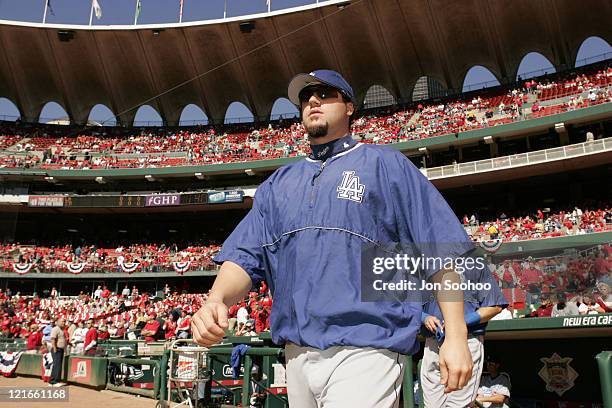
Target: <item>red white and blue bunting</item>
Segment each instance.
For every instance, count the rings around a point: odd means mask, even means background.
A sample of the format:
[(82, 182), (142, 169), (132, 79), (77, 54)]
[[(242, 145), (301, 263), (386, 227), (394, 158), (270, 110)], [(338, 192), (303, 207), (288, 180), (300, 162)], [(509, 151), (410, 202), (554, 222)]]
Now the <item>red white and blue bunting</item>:
[(485, 250), (489, 252), (495, 252), (501, 247), (502, 243), (502, 239), (489, 239), (491, 240), (487, 240), (481, 241), (479, 242), (480, 246)]
[(41, 362), (41, 376), (43, 381), (45, 382), (49, 382), (53, 366), (53, 360), (52, 353), (48, 352), (43, 355)]
[(132, 273), (136, 271), (140, 265), (140, 263), (136, 262), (130, 263), (126, 263), (124, 262), (120, 264), (120, 265), (123, 271), (127, 273)]
[(20, 264), (14, 263), (13, 265), (13, 269), (16, 273), (21, 274), (25, 274), (29, 272), (33, 266), (33, 264), (31, 263)]
[(80, 263), (70, 263), (66, 262), (66, 266), (67, 270), (73, 274), (79, 274), (84, 270), (87, 265), (88, 264), (84, 262)]
[(188, 271), (191, 265), (191, 261), (183, 261), (181, 262), (172, 262), (173, 267), (177, 273), (182, 274), (187, 271)]
[(0, 372), (3, 376), (8, 377), (12, 376), (18, 364), (22, 352), (14, 352), (8, 351), (6, 352), (0, 352)]

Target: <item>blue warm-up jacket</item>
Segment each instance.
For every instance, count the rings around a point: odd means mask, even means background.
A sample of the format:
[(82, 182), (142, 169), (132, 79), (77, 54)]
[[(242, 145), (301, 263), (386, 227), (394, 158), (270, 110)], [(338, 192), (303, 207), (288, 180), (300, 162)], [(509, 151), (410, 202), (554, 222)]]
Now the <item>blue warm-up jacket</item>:
[[(394, 243), (412, 243), (430, 256), (458, 257), (474, 248), (458, 219), (439, 193), (420, 171), (401, 153), (391, 148), (357, 143), (349, 135), (332, 142), (309, 157), (278, 169), (257, 189), (252, 209), (227, 239), (215, 259), (217, 263), (231, 261), (241, 266), (255, 283), (266, 279), (272, 292), (274, 301), (270, 318), (272, 339), (277, 344), (291, 343), (323, 349), (337, 345), (382, 348), (405, 354), (418, 352), (417, 333), (421, 324), (422, 303), (418, 302), (393, 300), (381, 301), (362, 301), (362, 273), (372, 274), (361, 269), (363, 247), (388, 248)], [(422, 270), (424, 278), (429, 278), (436, 270)], [(426, 250), (419, 247), (420, 243), (429, 243)]]

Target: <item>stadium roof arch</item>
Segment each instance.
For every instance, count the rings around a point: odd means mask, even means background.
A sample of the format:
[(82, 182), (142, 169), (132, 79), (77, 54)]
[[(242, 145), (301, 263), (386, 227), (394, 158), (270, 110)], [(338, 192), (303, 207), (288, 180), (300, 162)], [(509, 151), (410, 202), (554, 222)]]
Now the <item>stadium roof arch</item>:
[(565, 0), (494, 2), (483, 0), (448, 1), (440, 0), (330, 0), (324, 2), (269, 13), (187, 23), (126, 26), (92, 26), (40, 24), (0, 20), (0, 95), (14, 101), (26, 121), (35, 121), (46, 101), (58, 101), (63, 105), (74, 123), (84, 124), (92, 107), (99, 103), (110, 107), (122, 125), (131, 125), (138, 106), (148, 104), (155, 108), (169, 126), (177, 124), (184, 107), (189, 104), (200, 106), (213, 123), (222, 123), (225, 111), (231, 102), (242, 101), (259, 118), (269, 117), (274, 101), (286, 95), (287, 84), (293, 75), (322, 67), (340, 70), (354, 87), (360, 104), (371, 84), (380, 84), (399, 100), (409, 101), (417, 79), (424, 75), (435, 77), (449, 90), (460, 90), (465, 73), (474, 65), (487, 66), (503, 83), (511, 82), (523, 55), (535, 50), (550, 60), (558, 71), (572, 67), (576, 53), (584, 39), (594, 35), (612, 43), (612, 2), (595, 0), (586, 7), (580, 2)]

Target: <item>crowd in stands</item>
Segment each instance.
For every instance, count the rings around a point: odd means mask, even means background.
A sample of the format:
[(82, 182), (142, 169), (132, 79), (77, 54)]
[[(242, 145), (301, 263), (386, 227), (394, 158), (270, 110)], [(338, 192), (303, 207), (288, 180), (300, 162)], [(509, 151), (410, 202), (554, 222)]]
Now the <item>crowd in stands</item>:
[[(530, 308), (527, 317), (540, 317), (603, 313), (612, 312), (612, 245), (608, 243), (572, 253), (538, 258), (529, 257), (518, 259), (498, 259), (494, 256), (490, 259), (489, 267), (509, 302), (514, 309)], [(561, 308), (554, 309), (554, 304), (561, 304)], [(568, 309), (563, 311), (564, 304), (569, 304)]]
[[(94, 355), (104, 353), (102, 343), (107, 340), (143, 340), (148, 343), (156, 341), (167, 341), (192, 337), (191, 328), (191, 318), (207, 298), (207, 294), (179, 293), (166, 285), (163, 291), (164, 298), (153, 298), (146, 293), (139, 293), (136, 285), (130, 289), (127, 285), (118, 293), (111, 293), (107, 286), (99, 287), (91, 294), (80, 293), (78, 297), (61, 297), (54, 287), (47, 298), (21, 296), (20, 292), (14, 295), (9, 290), (4, 291), (0, 290), (0, 338), (26, 339), (26, 347), (29, 352), (45, 352), (50, 349), (50, 335), (52, 327), (61, 318), (66, 322), (64, 330), (72, 354)], [(270, 330), (269, 318), (272, 302), (264, 283), (257, 292), (250, 292), (244, 300), (230, 308), (230, 332), (236, 335), (253, 335)]]
[(55, 272), (70, 272), (74, 273), (89, 272), (126, 272), (130, 273), (135, 271), (150, 272), (156, 272), (174, 270), (179, 273), (183, 273), (187, 270), (196, 270), (209, 269), (214, 266), (212, 259), (219, 250), (221, 246), (213, 244), (207, 245), (194, 245), (178, 249), (177, 245), (137, 244), (112, 248), (100, 248), (94, 245), (88, 245), (77, 246), (69, 245), (53, 247), (22, 245), (15, 243), (13, 244), (0, 244), (0, 270), (19, 272), (14, 265), (20, 265), (23, 271), (36, 273)]
[[(0, 271), (20, 273), (38, 273), (61, 272), (78, 274), (85, 272), (146, 272), (151, 273), (172, 271), (181, 274), (189, 270), (204, 270), (214, 268), (213, 258), (220, 249), (220, 245), (205, 243), (180, 247), (176, 244), (134, 244), (108, 248), (104, 248), (93, 245), (60, 245), (56, 246), (28, 245), (17, 243), (0, 244)], [(510, 242), (603, 232), (612, 230), (612, 207), (604, 205), (594, 210), (587, 209), (583, 210), (577, 206), (572, 209), (553, 212), (548, 209), (539, 209), (532, 214), (525, 214), (518, 216), (508, 216), (503, 212), (494, 220), (481, 221), (475, 214), (469, 216), (464, 214), (462, 221), (468, 235), (475, 241), (501, 240), (503, 242)]]
[[(71, 137), (59, 134), (57, 128), (52, 132), (31, 127), (17, 131), (15, 127), (0, 129), (0, 168), (87, 169), (162, 167), (236, 162), (302, 156), (309, 152), (304, 126), (297, 123), (235, 129), (211, 126), (189, 130), (144, 130), (134, 134), (90, 128), (86, 131), (79, 131)], [(553, 114), (612, 101), (612, 67), (589, 74), (574, 75), (558, 80), (527, 81), (522, 88), (512, 89), (506, 94), (478, 95), (424, 105), (420, 104), (406, 108), (398, 106), (361, 113), (353, 122), (352, 133), (364, 143), (388, 144), (449, 134)]]
[[(139, 293), (138, 288), (126, 286), (118, 293), (113, 293), (105, 286), (100, 286), (91, 294), (81, 293), (76, 297), (62, 297), (54, 287), (45, 298), (0, 290), (0, 338), (25, 339), (28, 352), (46, 352), (49, 348), (51, 328), (58, 319), (64, 319), (66, 323), (64, 329), (72, 354), (85, 354), (94, 355), (103, 353), (103, 342), (110, 339), (139, 339), (147, 342), (172, 340), (191, 337), (191, 318), (207, 298), (207, 294), (180, 293), (166, 285), (161, 298), (155, 298), (146, 293)], [(612, 312), (612, 244), (603, 244), (575, 253), (540, 258), (500, 259), (490, 258), (489, 267), (510, 303), (510, 307), (495, 319), (507, 319), (515, 317), (553, 317)], [(238, 336), (253, 336), (269, 330), (272, 300), (264, 281), (257, 291), (252, 291), (242, 300), (228, 309), (229, 333)]]
[(477, 219), (476, 215), (464, 215), (462, 219), (463, 224), (471, 238), (476, 241), (489, 240), (501, 240), (505, 242), (512, 242), (530, 239), (536, 239), (575, 235), (581, 235), (612, 230), (612, 206), (607, 206), (594, 210), (582, 209), (574, 206), (573, 210), (553, 212), (544, 212), (539, 208), (535, 214), (514, 217), (510, 217), (502, 212), (496, 220), (481, 221)]
[[(66, 323), (65, 329), (69, 343), (74, 353), (95, 354), (101, 341), (111, 339), (136, 339), (141, 338), (148, 342), (167, 339), (186, 338), (190, 336), (190, 319), (206, 299), (206, 295), (169, 293), (166, 289), (164, 299), (151, 298), (147, 293), (139, 294), (137, 288), (129, 289), (126, 285), (121, 294), (113, 294), (105, 287), (98, 290), (93, 294), (81, 293), (78, 297), (68, 298), (59, 297), (55, 288), (47, 298), (21, 296), (18, 292), (15, 296), (0, 291), (1, 325), (0, 336), (11, 338), (27, 338), (27, 350), (41, 351), (49, 348), (49, 335), (54, 323), (59, 319), (64, 319)], [(153, 334), (146, 331), (153, 329)]]

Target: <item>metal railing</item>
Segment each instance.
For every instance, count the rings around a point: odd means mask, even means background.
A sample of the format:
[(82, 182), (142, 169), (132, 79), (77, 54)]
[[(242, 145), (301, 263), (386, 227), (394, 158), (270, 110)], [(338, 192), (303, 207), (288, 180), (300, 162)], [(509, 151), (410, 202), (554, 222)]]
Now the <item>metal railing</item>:
[(482, 160), (472, 162), (462, 163), (425, 169), (421, 169), (422, 173), (430, 179), (435, 179), (472, 174), (477, 173), (505, 169), (570, 158), (590, 154), (612, 151), (612, 137), (603, 139), (548, 149)]

